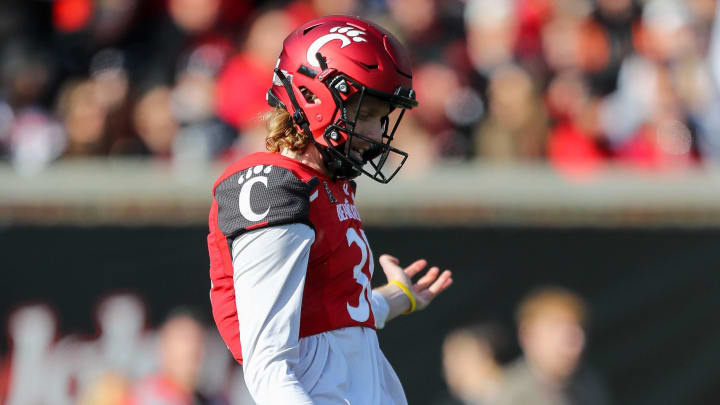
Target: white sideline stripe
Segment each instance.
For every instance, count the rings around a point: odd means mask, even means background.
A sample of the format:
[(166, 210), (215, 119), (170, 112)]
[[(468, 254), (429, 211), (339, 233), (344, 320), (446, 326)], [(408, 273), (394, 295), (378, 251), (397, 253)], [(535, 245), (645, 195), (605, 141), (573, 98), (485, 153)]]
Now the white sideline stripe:
[(315, 200), (318, 196), (318, 190), (317, 190), (310, 196), (309, 201), (311, 202)]

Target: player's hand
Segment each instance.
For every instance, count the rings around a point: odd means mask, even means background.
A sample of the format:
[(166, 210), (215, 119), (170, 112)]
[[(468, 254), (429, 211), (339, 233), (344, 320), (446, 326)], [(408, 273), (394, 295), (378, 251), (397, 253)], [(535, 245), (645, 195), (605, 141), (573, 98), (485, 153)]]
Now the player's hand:
[(423, 259), (417, 260), (405, 268), (400, 267), (398, 259), (388, 254), (384, 254), (379, 257), (379, 262), (389, 282), (395, 280), (400, 282), (409, 288), (414, 295), (416, 300), (416, 310), (424, 309), (439, 294), (444, 291), (453, 283), (452, 274), (451, 270), (445, 270), (441, 273), (437, 266), (432, 267), (413, 284), (412, 278), (420, 273), (427, 265), (427, 261)]

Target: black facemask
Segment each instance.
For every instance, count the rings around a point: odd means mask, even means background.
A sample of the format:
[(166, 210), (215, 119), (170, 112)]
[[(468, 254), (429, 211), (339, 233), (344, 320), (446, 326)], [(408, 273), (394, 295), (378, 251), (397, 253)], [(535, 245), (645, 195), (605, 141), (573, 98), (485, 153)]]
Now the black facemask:
[[(374, 91), (342, 75), (338, 75), (329, 81), (328, 85), (336, 105), (335, 116), (339, 117), (325, 131), (323, 135), (328, 146), (319, 145), (326, 166), (333, 175), (339, 178), (354, 178), (363, 174), (381, 183), (388, 183), (397, 173), (404, 164), (408, 156), (406, 152), (391, 146), (395, 133), (407, 107), (404, 103), (393, 103), (394, 97), (385, 93)], [(360, 109), (370, 96), (389, 103), (393, 110), (400, 107), (400, 112), (394, 118), (394, 124), (390, 125), (392, 111), (387, 115), (381, 117), (381, 136), (379, 141), (359, 134), (355, 132)], [(357, 89), (357, 104), (353, 115), (354, 119), (350, 119), (346, 106), (340, 95), (339, 89), (349, 85)], [(370, 147), (363, 152), (361, 160), (351, 154), (351, 146), (356, 138), (361, 140)], [(333, 141), (341, 138), (343, 133), (347, 139), (344, 143), (333, 147)], [(411, 103), (415, 101), (409, 97), (403, 101)], [(399, 98), (400, 90), (394, 95)], [(391, 168), (386, 164), (393, 162)]]

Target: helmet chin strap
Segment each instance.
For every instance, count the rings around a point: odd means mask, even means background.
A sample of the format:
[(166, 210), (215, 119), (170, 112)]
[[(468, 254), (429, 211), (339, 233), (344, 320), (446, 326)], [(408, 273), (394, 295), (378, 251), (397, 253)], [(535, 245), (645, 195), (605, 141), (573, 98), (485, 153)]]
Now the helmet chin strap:
[(317, 142), (313, 138), (313, 144), (320, 153), (324, 164), (333, 176), (333, 180), (340, 178), (352, 179), (357, 177), (363, 173), (359, 170), (348, 161), (337, 156), (327, 147)]
[(312, 132), (310, 129), (308, 121), (294, 94), (291, 83), (285, 74), (279, 68), (275, 68), (274, 72), (281, 81), (295, 110), (292, 116), (293, 121), (300, 126), (304, 133), (312, 139), (314, 139)]

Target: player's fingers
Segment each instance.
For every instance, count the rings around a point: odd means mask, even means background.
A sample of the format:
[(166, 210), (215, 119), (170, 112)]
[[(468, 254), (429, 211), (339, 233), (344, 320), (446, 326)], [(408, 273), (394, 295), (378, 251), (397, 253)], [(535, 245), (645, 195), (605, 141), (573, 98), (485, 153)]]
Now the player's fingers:
[(423, 290), (427, 288), (434, 282), (437, 277), (439, 273), (439, 268), (434, 266), (429, 269), (427, 273), (420, 278), (415, 285), (416, 290)]
[(432, 293), (433, 297), (448, 288), (452, 283), (452, 272), (449, 270), (445, 270), (429, 288), (428, 286), (428, 290)]
[(398, 265), (399, 261), (397, 258), (388, 254), (382, 254), (379, 259), (380, 264), (384, 267), (387, 265)]
[(405, 274), (409, 277), (411, 278), (421, 271), (427, 264), (427, 261), (424, 259), (419, 259), (414, 262), (404, 269)]

